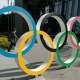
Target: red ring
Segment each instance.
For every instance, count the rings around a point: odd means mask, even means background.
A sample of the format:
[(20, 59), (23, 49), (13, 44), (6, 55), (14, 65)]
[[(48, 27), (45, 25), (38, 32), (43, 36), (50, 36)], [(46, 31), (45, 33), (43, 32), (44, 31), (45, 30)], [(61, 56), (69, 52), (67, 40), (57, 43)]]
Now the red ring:
[[(70, 31), (72, 31), (73, 25), (75, 21), (80, 19), (80, 17), (76, 16), (78, 17), (75, 17), (72, 21), (70, 25)], [(79, 49), (80, 49), (80, 46), (76, 45), (73, 40), (72, 36), (70, 34), (70, 38), (71, 42), (74, 46), (75, 47)]]

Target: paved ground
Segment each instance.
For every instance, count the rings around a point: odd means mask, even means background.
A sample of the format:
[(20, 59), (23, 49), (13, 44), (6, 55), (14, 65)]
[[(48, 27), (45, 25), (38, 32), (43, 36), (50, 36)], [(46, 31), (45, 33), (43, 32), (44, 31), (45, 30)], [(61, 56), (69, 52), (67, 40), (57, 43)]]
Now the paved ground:
[[(80, 62), (76, 61), (76, 62), (72, 67), (68, 68), (62, 67), (57, 61), (56, 63), (56, 59), (55, 59), (49, 69), (43, 74), (42, 75), (42, 80), (80, 80)], [(15, 59), (13, 59), (7, 58), (1, 55), (0, 56), (0, 80), (26, 80), (30, 79), (32, 80), (33, 78), (33, 76), (30, 76), (24, 73), (17, 65), (15, 61)], [(41, 48), (38, 46), (34, 46), (34, 48), (28, 53), (30, 54), (25, 54), (27, 55), (23, 56), (27, 61), (24, 62), (27, 64), (31, 63), (29, 64), (31, 65), (35, 68), (39, 66), (41, 64), (47, 60), (49, 60), (50, 54), (50, 52), (43, 48)], [(65, 58), (66, 60), (69, 56), (70, 58), (71, 52), (71, 48), (69, 47), (64, 47), (62, 51), (61, 52), (61, 56)], [(34, 80), (41, 80), (38, 78)], [(12, 79), (13, 78), (15, 79)]]

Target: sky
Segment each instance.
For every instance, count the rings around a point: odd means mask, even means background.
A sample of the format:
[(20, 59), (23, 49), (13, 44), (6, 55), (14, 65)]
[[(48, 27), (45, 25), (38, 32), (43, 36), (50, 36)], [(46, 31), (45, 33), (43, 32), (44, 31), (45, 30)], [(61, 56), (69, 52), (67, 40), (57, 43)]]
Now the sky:
[[(0, 0), (0, 9), (6, 6), (8, 6), (8, 0)], [(9, 7), (11, 5), (11, 1), (13, 6), (14, 4), (14, 0), (9, 0)]]

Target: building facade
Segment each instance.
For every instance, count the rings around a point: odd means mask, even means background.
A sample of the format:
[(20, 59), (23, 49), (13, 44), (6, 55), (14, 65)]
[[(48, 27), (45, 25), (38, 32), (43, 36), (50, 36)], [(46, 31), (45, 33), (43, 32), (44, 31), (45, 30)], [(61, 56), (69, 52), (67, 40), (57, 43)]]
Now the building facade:
[[(62, 0), (46, 0), (45, 6), (44, 4), (42, 8), (39, 8), (39, 11), (37, 8), (38, 11), (36, 12), (38, 12), (36, 16), (38, 17), (34, 17), (33, 14), (32, 12), (33, 19), (34, 18), (35, 18), (36, 22), (43, 14), (51, 12), (54, 12), (58, 14), (63, 16), (66, 22), (67, 21), (72, 17), (77, 16), (79, 16), (80, 14), (80, 3), (79, 5), (80, 1), (80, 0), (63, 0), (63, 2), (62, 4)], [(28, 26), (25, 21), (22, 17), (16, 14), (15, 17), (15, 26), (17, 30), (19, 36), (20, 35), (24, 33), (24, 32), (28, 31)], [(54, 19), (54, 24), (51, 18), (50, 20), (49, 18), (48, 22), (50, 22), (50, 25), (47, 26), (50, 27), (51, 26), (51, 36), (52, 34), (55, 35), (59, 32), (60, 32), (60, 28), (58, 26), (60, 25), (57, 23), (56, 22)], [(30, 13), (30, 8), (28, 7), (31, 7), (27, 4), (28, 2), (27, 1), (29, 0), (15, 0), (15, 5), (18, 6), (19, 6), (29, 11)], [(47, 33), (47, 31), (49, 29), (44, 28)], [(52, 25), (56, 25), (56, 27), (52, 26)], [(39, 2), (40, 5), (39, 6), (43, 3), (40, 4)], [(43, 0), (39, 0), (41, 1)], [(62, 10), (63, 8), (63, 12)], [(34, 10), (33, 12), (35, 12)]]
[[(64, 12), (63, 11), (66, 20), (68, 20), (70, 18), (74, 16), (79, 16), (80, 15), (80, 0), (64, 0)], [(40, 11), (40, 16), (41, 16), (41, 13), (44, 13), (42, 15), (48, 12), (56, 12), (57, 14), (61, 14), (61, 10), (62, 10), (62, 2), (61, 2), (62, 0), (50, 0), (48, 1), (48, 5), (45, 6), (44, 10), (43, 9)], [(50, 3), (52, 3), (50, 4)], [(44, 12), (44, 11), (46, 11)]]
[[(28, 31), (28, 25), (22, 17), (23, 16), (19, 16), (21, 15), (15, 13), (15, 27), (17, 31), (17, 35), (20, 36), (27, 31)], [(18, 6), (23, 8), (27, 10), (27, 2), (26, 1), (28, 0), (15, 0), (15, 6)]]

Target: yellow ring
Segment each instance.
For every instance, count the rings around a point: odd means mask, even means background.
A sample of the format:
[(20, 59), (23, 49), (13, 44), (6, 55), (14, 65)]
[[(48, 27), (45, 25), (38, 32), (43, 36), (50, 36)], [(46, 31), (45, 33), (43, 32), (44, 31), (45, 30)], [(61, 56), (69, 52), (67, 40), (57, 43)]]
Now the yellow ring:
[[(29, 69), (26, 67), (22, 58), (22, 49), (27, 39), (28, 40), (32, 35), (33, 37), (33, 31), (32, 31), (27, 34), (26, 35), (22, 40), (19, 46), (18, 51), (18, 61), (21, 68), (24, 72), (30, 75), (38, 75), (44, 73), (50, 66), (53, 60), (54, 54), (54, 52), (51, 52), (50, 58), (49, 62), (45, 65), (46, 66), (41, 69), (38, 69), (38, 71), (35, 71), (31, 69)], [(44, 37), (48, 37), (47, 38), (50, 42), (51, 47), (54, 48), (52, 40), (48, 34), (43, 31), (37, 31), (37, 34), (40, 34), (46, 36)]]

